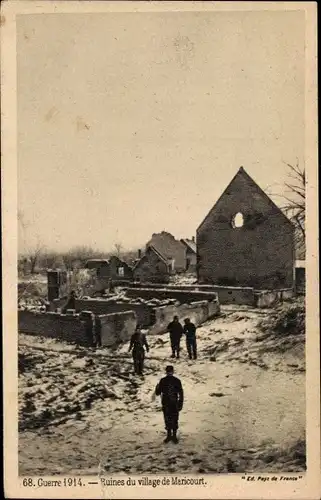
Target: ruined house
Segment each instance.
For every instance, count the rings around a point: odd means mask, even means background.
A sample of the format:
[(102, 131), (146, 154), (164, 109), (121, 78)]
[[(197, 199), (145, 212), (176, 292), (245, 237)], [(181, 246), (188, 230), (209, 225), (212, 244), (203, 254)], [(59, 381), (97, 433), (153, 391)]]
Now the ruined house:
[(186, 267), (186, 248), (184, 244), (180, 241), (175, 239), (173, 235), (165, 231), (160, 232), (162, 233), (154, 233), (150, 241), (146, 245), (146, 249), (151, 246), (163, 257), (170, 263), (171, 267), (174, 272), (181, 272), (185, 271)]
[(156, 249), (153, 245), (149, 245), (146, 249), (145, 253), (139, 260), (134, 267), (133, 271), (134, 279), (135, 281), (148, 282), (153, 282), (164, 283), (169, 281), (170, 274), (173, 272), (172, 269), (171, 262)]
[(195, 272), (196, 268), (197, 258), (196, 259), (197, 250), (196, 246), (195, 237), (192, 237), (192, 239), (185, 238), (180, 240), (186, 248), (186, 266), (185, 270), (191, 272)]
[(111, 256), (108, 260), (102, 259), (91, 259), (87, 261), (86, 266), (87, 269), (96, 269), (96, 275), (97, 279), (127, 280), (133, 280), (133, 272), (131, 267), (125, 262), (116, 256)]
[(259, 289), (271, 289), (292, 288), (294, 283), (294, 226), (289, 220), (267, 195), (241, 167), (214, 206), (197, 229), (197, 273), (199, 283), (211, 283), (219, 285), (242, 286), (249, 286)]

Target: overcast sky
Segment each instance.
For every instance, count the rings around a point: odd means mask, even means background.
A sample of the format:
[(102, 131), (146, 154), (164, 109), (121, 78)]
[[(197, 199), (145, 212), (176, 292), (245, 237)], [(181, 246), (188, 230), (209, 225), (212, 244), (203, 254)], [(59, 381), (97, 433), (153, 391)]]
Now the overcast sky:
[(304, 12), (258, 12), (55, 14), (18, 16), (17, 27), (18, 156), (18, 202), (25, 228), (20, 228), (20, 249), (34, 245), (38, 241), (49, 248), (66, 249), (80, 244), (108, 251), (119, 241), (126, 249), (142, 246), (155, 231), (168, 230), (177, 237), (190, 237), (241, 165), (263, 189), (272, 184), (272, 191), (280, 191), (286, 175), (284, 161), (304, 163)]

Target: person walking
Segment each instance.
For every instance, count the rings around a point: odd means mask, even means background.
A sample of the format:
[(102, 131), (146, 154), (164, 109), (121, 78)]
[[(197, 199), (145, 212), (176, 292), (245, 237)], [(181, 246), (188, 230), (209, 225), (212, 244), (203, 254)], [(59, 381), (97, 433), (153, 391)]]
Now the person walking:
[(145, 348), (148, 353), (149, 351), (149, 346), (145, 334), (143, 334), (139, 325), (137, 325), (136, 329), (130, 340), (129, 352), (133, 351), (132, 352), (133, 359), (134, 365), (134, 372), (139, 375), (143, 375), (144, 364), (145, 356)]
[(178, 428), (179, 412), (183, 409), (184, 395), (183, 388), (180, 379), (174, 376), (174, 370), (173, 366), (166, 366), (166, 376), (162, 378), (156, 387), (155, 392), (156, 396), (161, 396), (163, 414), (164, 416), (165, 428), (167, 432), (167, 436), (164, 441), (166, 443), (171, 442), (178, 443), (177, 432)]
[(196, 360), (197, 358), (197, 348), (196, 333), (196, 329), (195, 325), (191, 322), (190, 318), (186, 318), (184, 321), (184, 333), (186, 337), (186, 343), (187, 351), (190, 359), (194, 358), (192, 359)]
[(172, 353), (171, 357), (174, 358), (176, 357), (178, 359), (180, 356), (180, 344), (181, 338), (183, 334), (183, 328), (180, 322), (179, 321), (178, 316), (174, 316), (173, 321), (168, 325), (167, 330), (170, 334), (170, 337)]

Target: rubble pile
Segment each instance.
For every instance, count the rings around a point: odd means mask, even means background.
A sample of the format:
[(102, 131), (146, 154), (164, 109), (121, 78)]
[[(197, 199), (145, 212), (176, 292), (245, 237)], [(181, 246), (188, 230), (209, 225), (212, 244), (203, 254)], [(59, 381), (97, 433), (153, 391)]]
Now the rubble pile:
[(109, 398), (119, 400), (120, 396), (115, 392), (115, 385), (119, 380), (120, 367), (116, 363), (102, 364), (97, 360), (85, 355), (80, 351), (76, 354), (51, 350), (48, 352), (34, 349), (20, 344), (18, 354), (19, 382), (19, 430), (35, 429), (54, 423), (61, 423), (70, 418), (81, 419), (84, 411), (90, 409), (94, 401)]
[(18, 301), (18, 310), (25, 310), (37, 312), (45, 312), (47, 309), (48, 305), (47, 301), (46, 301), (42, 299), (22, 299)]
[(47, 293), (46, 287), (43, 283), (25, 282), (18, 282), (18, 309), (39, 311), (44, 310), (47, 303), (46, 299)]
[(267, 332), (272, 335), (286, 336), (289, 335), (305, 335), (305, 304), (303, 299), (298, 299), (289, 303), (285, 303), (278, 307), (258, 325), (263, 332)]
[(182, 274), (178, 274), (170, 277), (170, 284), (175, 285), (197, 285), (197, 280), (195, 274), (191, 273), (186, 273)]

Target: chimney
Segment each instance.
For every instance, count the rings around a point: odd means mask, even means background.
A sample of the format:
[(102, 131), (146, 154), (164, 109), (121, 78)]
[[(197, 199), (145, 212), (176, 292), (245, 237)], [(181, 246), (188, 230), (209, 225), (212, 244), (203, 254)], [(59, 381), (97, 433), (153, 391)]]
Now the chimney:
[(139, 250), (138, 248), (138, 259), (142, 258), (141, 257), (141, 253), (142, 253), (140, 248)]
[(195, 242), (195, 236), (192, 236), (192, 241)]

